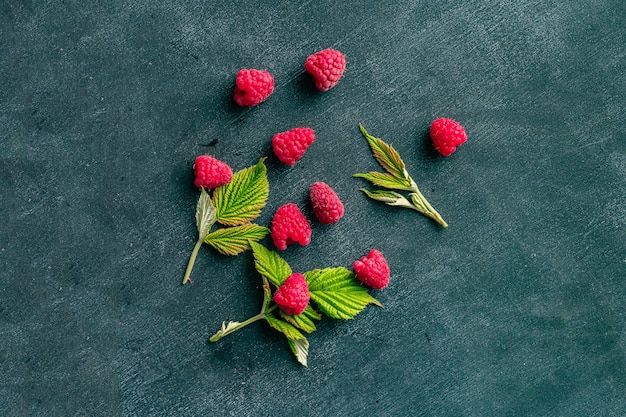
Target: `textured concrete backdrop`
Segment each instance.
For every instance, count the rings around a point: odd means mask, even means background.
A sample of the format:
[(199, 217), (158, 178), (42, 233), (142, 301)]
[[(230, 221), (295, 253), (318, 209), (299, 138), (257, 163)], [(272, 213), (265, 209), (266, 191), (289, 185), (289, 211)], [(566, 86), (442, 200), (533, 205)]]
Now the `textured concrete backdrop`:
[[(623, 0), (573, 1), (366, 1), (326, 2), (1, 0), (0, 5), (0, 329), (0, 415), (12, 416), (626, 416), (626, 4)], [(203, 247), (195, 267), (193, 286), (179, 285), (196, 236), (193, 214), (198, 193), (192, 184), (192, 163), (201, 153), (211, 153), (240, 170), (267, 156), (271, 193), (258, 223), (268, 225), (277, 206), (297, 202), (309, 214), (306, 200), (309, 184), (322, 179), (334, 187), (346, 205), (346, 216), (328, 228), (313, 222), (313, 242), (308, 247), (291, 247), (281, 255), (297, 270), (349, 265), (373, 246), (385, 253), (392, 270), (390, 287), (374, 294), (385, 308), (370, 307), (350, 322), (323, 320), (310, 338), (309, 368), (298, 365), (281, 335), (259, 322), (212, 345), (207, 340), (225, 319), (242, 320), (258, 312), (262, 295), (249, 253), (227, 258)], [(367, 199), (358, 189), (366, 184), (350, 175), (378, 168), (357, 128), (358, 123), (396, 147), (427, 198), (451, 225), (445, 231), (414, 211), (390, 208)], [(302, 66), (307, 55), (330, 46), (345, 52), (349, 66), (337, 87), (324, 94), (316, 92)], [(276, 91), (257, 108), (240, 109), (231, 101), (235, 75), (240, 68), (268, 69), (276, 78)], [(305, 124), (317, 130), (317, 141), (293, 169), (280, 164), (271, 153), (272, 134)], [(470, 139), (450, 158), (439, 157), (428, 142), (428, 126), (437, 117), (451, 117), (465, 125)]]

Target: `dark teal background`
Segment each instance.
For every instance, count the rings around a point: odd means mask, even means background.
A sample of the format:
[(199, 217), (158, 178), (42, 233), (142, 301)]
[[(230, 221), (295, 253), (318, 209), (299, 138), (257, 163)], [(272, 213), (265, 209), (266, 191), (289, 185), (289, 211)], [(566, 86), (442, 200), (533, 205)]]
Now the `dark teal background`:
[[(573, 1), (371, 1), (321, 2), (0, 0), (0, 348), (0, 416), (626, 416), (626, 4), (623, 0)], [(312, 181), (327, 181), (343, 199), (347, 215), (331, 227), (312, 221), (313, 241), (308, 247), (291, 247), (281, 255), (298, 271), (350, 264), (375, 246), (386, 255), (392, 271), (390, 287), (374, 294), (385, 308), (370, 307), (350, 322), (323, 320), (310, 340), (309, 368), (298, 366), (282, 336), (260, 322), (210, 345), (208, 338), (226, 320), (242, 320), (258, 312), (262, 296), (250, 253), (226, 258), (205, 247), (200, 252), (192, 286), (179, 285), (197, 234), (193, 219), (198, 192), (192, 185), (192, 165), (197, 154), (211, 153), (239, 170), (267, 156), (271, 195), (258, 223), (268, 225), (278, 206), (293, 201), (310, 214), (305, 198)], [(450, 225), (445, 231), (420, 214), (367, 200), (358, 189), (366, 184), (350, 175), (378, 168), (357, 127), (358, 123), (397, 148), (426, 197)], [(341, 83), (327, 93), (317, 93), (303, 67), (306, 56), (329, 46), (346, 54), (348, 65)], [(268, 69), (276, 79), (275, 93), (259, 107), (241, 110), (231, 101), (235, 76), (240, 68)], [(271, 154), (271, 135), (298, 126), (311, 126), (318, 139), (294, 168), (285, 167)], [(452, 117), (464, 125), (470, 138), (449, 159), (437, 155), (428, 139), (428, 127), (437, 117)]]

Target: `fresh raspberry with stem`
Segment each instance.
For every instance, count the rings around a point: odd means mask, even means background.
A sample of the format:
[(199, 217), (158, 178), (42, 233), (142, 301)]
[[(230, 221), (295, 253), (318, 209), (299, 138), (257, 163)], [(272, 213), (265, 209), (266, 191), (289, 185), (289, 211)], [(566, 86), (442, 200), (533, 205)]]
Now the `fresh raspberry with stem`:
[(440, 118), (433, 121), (430, 130), (430, 136), (433, 142), (435, 149), (444, 156), (448, 156), (455, 152), (456, 148), (467, 140), (467, 136), (463, 127), (457, 122), (448, 118)]
[(202, 155), (197, 157), (193, 167), (195, 176), (194, 185), (199, 188), (203, 187), (209, 189), (218, 187), (231, 181), (233, 174), (232, 170), (228, 164), (213, 157), (208, 155)]
[(314, 130), (308, 127), (298, 127), (285, 132), (276, 133), (272, 138), (272, 147), (278, 159), (289, 166), (293, 166), (304, 154), (310, 145), (314, 142), (315, 138)]
[(304, 312), (310, 300), (309, 287), (303, 274), (298, 273), (294, 273), (288, 277), (276, 291), (273, 297), (274, 302), (286, 313), (290, 315), (298, 315)]
[(288, 245), (298, 242), (301, 246), (305, 246), (309, 244), (311, 240), (311, 227), (306, 218), (302, 213), (297, 205), (292, 203), (288, 203), (280, 207), (276, 212), (273, 218), (271, 226), (271, 236), (275, 246), (280, 250), (285, 250)]
[(330, 186), (323, 182), (316, 182), (311, 185), (309, 193), (309, 199), (316, 217), (321, 223), (327, 225), (337, 222), (344, 214), (344, 208), (343, 204), (338, 196)]
[(243, 69), (238, 72), (236, 79), (236, 85), (233, 98), (236, 103), (240, 106), (255, 106), (266, 100), (272, 93), (274, 89), (274, 78), (270, 73), (264, 70), (248, 69)]
[(318, 52), (307, 57), (304, 67), (307, 72), (314, 78), (315, 86), (319, 91), (327, 91), (336, 85), (342, 76), (346, 66), (346, 60), (344, 55), (339, 51), (329, 48)]
[(356, 276), (360, 281), (374, 289), (383, 289), (388, 286), (390, 275), (390, 269), (382, 253), (376, 249), (372, 249), (367, 255), (354, 262), (353, 266)]

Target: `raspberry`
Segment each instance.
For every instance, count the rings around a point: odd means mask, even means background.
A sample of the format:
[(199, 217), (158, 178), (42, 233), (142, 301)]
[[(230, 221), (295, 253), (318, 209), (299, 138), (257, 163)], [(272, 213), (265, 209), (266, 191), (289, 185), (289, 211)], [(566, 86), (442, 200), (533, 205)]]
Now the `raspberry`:
[(326, 225), (337, 222), (344, 214), (344, 207), (341, 201), (333, 189), (324, 182), (316, 182), (311, 185), (309, 195), (309, 199), (313, 208), (314, 214), (321, 223)]
[(236, 80), (236, 85), (234, 93), (234, 101), (240, 106), (255, 106), (266, 100), (272, 94), (274, 87), (274, 77), (268, 72), (263, 70), (249, 69), (243, 69), (238, 72)]
[(194, 183), (198, 188), (202, 187), (207, 188), (215, 188), (231, 181), (233, 174), (232, 170), (229, 165), (213, 157), (207, 155), (197, 156), (193, 169), (194, 168), (195, 179)]
[(373, 248), (367, 255), (354, 262), (353, 266), (356, 276), (360, 281), (374, 289), (382, 289), (388, 286), (390, 275), (390, 270), (385, 258), (381, 252)]
[(457, 146), (459, 146), (467, 140), (467, 136), (463, 127), (457, 122), (451, 119), (445, 118), (440, 118), (433, 122), (430, 129), (430, 136), (433, 142), (435, 149), (440, 152), (444, 156), (448, 156), (455, 152)]
[(327, 91), (336, 85), (340, 79), (346, 67), (346, 63), (345, 56), (339, 51), (332, 49), (325, 49), (309, 56), (306, 60), (304, 66), (306, 71), (313, 76), (316, 88), (320, 91)]
[(274, 302), (286, 313), (290, 315), (298, 315), (305, 311), (310, 299), (309, 290), (305, 277), (299, 273), (291, 274), (276, 291), (273, 298)]
[(272, 145), (274, 152), (280, 161), (292, 167), (302, 156), (315, 139), (315, 134), (313, 129), (306, 127), (302, 127), (300, 128), (295, 128), (288, 131), (275, 134), (272, 139)]
[(296, 204), (290, 203), (282, 206), (277, 210), (273, 218), (271, 226), (271, 235), (275, 246), (280, 250), (285, 250), (289, 244), (297, 242), (304, 247), (310, 243), (312, 230), (307, 220)]

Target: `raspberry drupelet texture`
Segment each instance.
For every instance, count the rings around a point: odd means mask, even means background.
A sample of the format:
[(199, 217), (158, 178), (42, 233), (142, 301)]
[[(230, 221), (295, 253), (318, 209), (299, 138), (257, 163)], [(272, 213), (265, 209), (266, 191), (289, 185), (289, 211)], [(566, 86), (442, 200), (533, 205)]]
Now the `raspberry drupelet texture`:
[(304, 312), (310, 300), (309, 287), (303, 274), (295, 273), (290, 275), (276, 291), (273, 297), (274, 302), (286, 313), (290, 315), (298, 315)]
[(360, 281), (374, 289), (383, 289), (388, 286), (390, 275), (390, 269), (385, 258), (381, 252), (373, 248), (367, 255), (354, 262), (353, 268), (357, 277)]
[(436, 150), (444, 156), (448, 156), (455, 152), (456, 148), (467, 140), (467, 136), (463, 127), (457, 122), (448, 118), (439, 118), (432, 123), (430, 130), (430, 136)]
[(218, 187), (231, 181), (233, 174), (232, 170), (228, 164), (213, 157), (207, 155), (197, 156), (194, 166), (195, 181), (194, 182), (195, 186), (199, 188), (201, 187), (209, 189)]
[(332, 49), (325, 49), (311, 55), (306, 59), (304, 67), (307, 72), (314, 78), (315, 86), (319, 91), (327, 91), (336, 85), (344, 73), (346, 66), (346, 60), (344, 55), (339, 51)]
[(310, 145), (314, 142), (315, 138), (314, 130), (308, 127), (298, 127), (285, 132), (276, 133), (272, 139), (272, 146), (274, 152), (280, 161), (292, 167), (304, 154)]
[(266, 100), (272, 93), (274, 89), (274, 77), (268, 72), (263, 70), (249, 69), (243, 69), (238, 72), (236, 79), (236, 85), (233, 98), (236, 103), (240, 106), (255, 106)]
[(287, 246), (296, 242), (303, 246), (309, 245), (311, 238), (311, 227), (306, 218), (302, 213), (296, 204), (290, 203), (282, 206), (277, 210), (273, 218), (271, 226), (271, 235), (273, 242), (277, 249), (281, 250), (285, 250)]
[(343, 217), (344, 213), (344, 206), (336, 193), (330, 186), (323, 182), (316, 182), (312, 184), (309, 193), (309, 199), (316, 217), (321, 223), (326, 225), (334, 223)]

